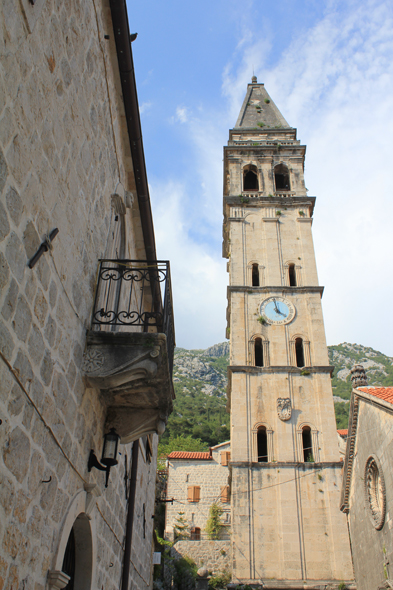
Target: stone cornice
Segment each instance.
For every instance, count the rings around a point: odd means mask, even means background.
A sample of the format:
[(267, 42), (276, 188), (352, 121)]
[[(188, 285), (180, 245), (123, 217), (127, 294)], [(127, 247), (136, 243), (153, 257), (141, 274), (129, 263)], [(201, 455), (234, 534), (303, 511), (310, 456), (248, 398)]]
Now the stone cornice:
[(261, 286), (257, 287), (245, 286), (239, 286), (233, 285), (227, 287), (227, 293), (236, 292), (246, 292), (249, 294), (256, 294), (260, 293), (263, 294), (272, 292), (278, 292), (283, 294), (292, 295), (300, 293), (319, 293), (322, 297), (324, 290), (324, 286), (301, 286), (295, 287), (291, 286)]
[[(240, 366), (234, 365), (228, 365), (227, 371), (229, 375), (232, 373), (247, 373), (251, 374), (276, 373), (289, 373), (302, 375), (300, 374), (306, 370), (309, 374), (328, 373), (332, 375), (335, 366), (309, 366), (305, 367), (283, 366), (275, 366), (259, 367), (247, 365)], [(307, 374), (302, 376), (308, 376)]]
[(296, 467), (305, 470), (320, 470), (326, 468), (338, 468), (342, 469), (343, 465), (343, 461), (327, 462), (303, 462), (285, 461), (263, 462), (237, 461), (231, 461), (230, 464), (231, 467), (241, 467), (267, 469), (276, 468), (292, 468)]

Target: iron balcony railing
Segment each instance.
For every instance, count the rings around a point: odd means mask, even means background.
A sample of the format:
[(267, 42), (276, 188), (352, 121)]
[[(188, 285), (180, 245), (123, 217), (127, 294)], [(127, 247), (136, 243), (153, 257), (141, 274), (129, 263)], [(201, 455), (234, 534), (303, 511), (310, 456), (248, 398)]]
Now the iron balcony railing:
[(99, 264), (97, 282), (92, 318), (92, 330), (100, 330), (165, 333), (167, 340), (167, 347), (169, 367), (172, 375), (175, 338), (172, 293), (169, 261), (152, 261), (100, 259)]

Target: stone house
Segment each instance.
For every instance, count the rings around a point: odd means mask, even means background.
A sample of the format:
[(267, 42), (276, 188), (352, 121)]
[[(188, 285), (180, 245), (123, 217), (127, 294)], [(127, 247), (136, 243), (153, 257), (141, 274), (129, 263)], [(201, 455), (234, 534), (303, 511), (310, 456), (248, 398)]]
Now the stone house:
[(344, 468), (341, 502), (341, 510), (346, 514), (350, 533), (354, 570), (358, 590), (374, 590), (393, 587), (393, 438), (392, 434), (393, 424), (393, 387), (368, 387), (360, 385), (352, 390), (347, 444)]
[[(208, 452), (194, 452), (174, 451), (168, 455), (168, 469), (165, 535), (167, 539), (176, 541), (174, 548), (177, 555), (187, 555), (196, 561), (198, 566), (203, 565), (214, 572), (231, 569), (229, 531), (230, 533), (230, 473), (229, 469), (230, 455), (230, 441), (211, 447)], [(209, 509), (213, 503), (217, 503), (224, 512), (220, 519), (225, 528), (221, 531), (220, 540), (211, 541), (205, 531), (209, 515)], [(175, 528), (179, 522), (179, 518), (188, 525), (185, 538), (176, 539), (179, 533)], [(173, 503), (168, 502), (173, 498)]]
[(54, 0), (20, 0), (1, 3), (0, 98), (0, 431), (0, 588), (110, 589), (131, 587), (142, 590), (152, 586), (152, 544), (157, 443), (172, 407), (173, 389), (171, 380), (174, 339), (169, 263), (157, 261), (126, 6), (125, 0), (60, 1)]

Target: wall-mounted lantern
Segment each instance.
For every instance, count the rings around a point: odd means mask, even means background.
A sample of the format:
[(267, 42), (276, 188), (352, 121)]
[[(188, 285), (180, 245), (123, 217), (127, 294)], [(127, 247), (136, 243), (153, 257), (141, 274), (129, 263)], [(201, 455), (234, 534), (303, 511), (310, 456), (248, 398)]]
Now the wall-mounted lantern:
[(93, 467), (102, 471), (106, 471), (106, 476), (105, 487), (108, 487), (110, 468), (118, 464), (117, 457), (118, 445), (121, 437), (116, 433), (115, 428), (111, 428), (109, 433), (104, 435), (104, 440), (101, 460), (101, 464), (98, 460), (93, 449), (91, 449), (88, 462), (88, 472), (90, 472)]

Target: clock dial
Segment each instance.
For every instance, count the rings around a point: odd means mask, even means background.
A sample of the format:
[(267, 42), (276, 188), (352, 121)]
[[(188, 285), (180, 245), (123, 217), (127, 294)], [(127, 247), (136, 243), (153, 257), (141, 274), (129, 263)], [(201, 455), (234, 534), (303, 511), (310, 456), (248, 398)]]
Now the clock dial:
[(260, 312), (261, 316), (265, 317), (268, 322), (272, 324), (286, 324), (290, 322), (294, 317), (295, 313), (295, 309), (291, 302), (286, 299), (282, 297), (271, 297), (262, 302), (260, 308)]

